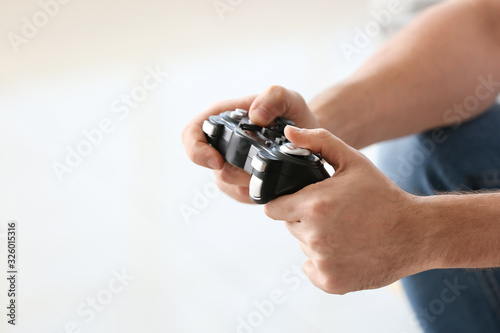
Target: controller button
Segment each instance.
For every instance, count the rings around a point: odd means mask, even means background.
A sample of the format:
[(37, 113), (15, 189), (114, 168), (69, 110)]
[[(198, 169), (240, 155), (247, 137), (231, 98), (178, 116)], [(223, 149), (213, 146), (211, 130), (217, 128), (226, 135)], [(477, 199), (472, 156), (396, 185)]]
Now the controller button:
[(239, 113), (243, 114), (244, 117), (248, 116), (248, 111), (245, 110), (240, 108), (236, 108), (235, 111), (235, 112), (239, 112)]
[(251, 198), (260, 199), (261, 197), (261, 192), (263, 183), (262, 179), (259, 178), (254, 175), (252, 175), (249, 186), (249, 193)]
[(259, 172), (263, 172), (265, 171), (267, 167), (267, 163), (263, 161), (263, 160), (256, 156), (252, 159), (252, 163), (251, 164), (254, 169)]
[(212, 137), (216, 136), (217, 134), (218, 127), (214, 124), (207, 120), (205, 120), (202, 127), (203, 132)]
[(281, 152), (289, 155), (300, 156), (309, 156), (313, 153), (308, 149), (302, 148), (297, 146), (290, 142), (280, 146), (280, 150)]
[(238, 110), (232, 111), (229, 114), (229, 116), (231, 119), (239, 121), (240, 120), (244, 117), (246, 116), (246, 112), (247, 111), (243, 112), (245, 110), (236, 109)]
[(284, 140), (283, 138), (276, 138), (275, 141), (276, 144), (279, 145), (283, 144)]
[(265, 145), (269, 147), (272, 145), (272, 141), (271, 140), (267, 140), (266, 142), (265, 140)]

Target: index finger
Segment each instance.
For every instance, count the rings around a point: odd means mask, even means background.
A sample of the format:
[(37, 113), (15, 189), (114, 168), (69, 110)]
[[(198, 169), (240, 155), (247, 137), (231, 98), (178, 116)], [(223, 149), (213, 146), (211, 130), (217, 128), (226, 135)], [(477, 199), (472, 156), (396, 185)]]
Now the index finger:
[(246, 97), (218, 102), (205, 111), (194, 118), (185, 128), (182, 134), (182, 140), (187, 154), (192, 161), (197, 164), (206, 167), (217, 170), (221, 169), (224, 163), (224, 159), (218, 152), (216, 149), (208, 145), (205, 135), (202, 129), (203, 122), (208, 119), (210, 115), (216, 115), (222, 112), (239, 108), (248, 110), (253, 101), (257, 95), (252, 95)]
[(264, 205), (264, 213), (271, 219), (279, 221), (295, 221), (300, 222), (306, 216), (307, 204), (309, 198), (313, 197), (315, 189), (314, 190), (316, 184), (311, 184), (296, 192), (295, 193), (278, 197)]

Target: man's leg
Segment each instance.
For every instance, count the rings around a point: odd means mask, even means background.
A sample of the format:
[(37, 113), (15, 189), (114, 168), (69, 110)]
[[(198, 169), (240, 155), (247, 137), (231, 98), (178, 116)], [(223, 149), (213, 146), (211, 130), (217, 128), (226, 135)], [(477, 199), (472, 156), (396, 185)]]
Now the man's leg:
[[(491, 189), (500, 189), (500, 106), (496, 105), (485, 114), (456, 128), (451, 127), (430, 131), (422, 134), (391, 141), (381, 145), (380, 160), (380, 168), (404, 190), (417, 195), (434, 195), (440, 192), (473, 191)], [(500, 269), (480, 270), (454, 270), (433, 270), (414, 275), (403, 279), (403, 284), (419, 321), (425, 332), (500, 332)], [(490, 250), (500, 251), (500, 243), (498, 248)]]

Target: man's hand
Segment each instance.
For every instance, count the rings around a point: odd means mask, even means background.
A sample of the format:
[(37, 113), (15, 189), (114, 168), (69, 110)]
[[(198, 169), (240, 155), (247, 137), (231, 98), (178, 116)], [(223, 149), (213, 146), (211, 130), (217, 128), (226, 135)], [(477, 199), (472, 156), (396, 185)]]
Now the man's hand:
[(426, 247), (426, 239), (423, 232), (410, 216), (415, 214), (415, 202), (417, 198), (401, 190), (383, 174), (363, 155), (324, 129), (307, 130), (289, 126), (285, 130), (286, 137), (297, 145), (321, 154), (325, 160), (335, 167), (336, 172), (331, 178), (311, 185), (294, 194), (277, 198), (265, 206), (265, 212), (271, 219), (287, 221), (286, 225), (292, 235), (298, 239), (303, 250), (309, 258), (303, 266), (305, 273), (316, 286), (329, 293), (342, 294), (356, 290), (378, 288), (389, 284), (403, 277), (426, 269), (419, 262)]
[(228, 110), (239, 108), (249, 110), (250, 119), (256, 124), (263, 126), (269, 125), (276, 117), (283, 116), (293, 121), (299, 126), (307, 128), (318, 128), (318, 122), (316, 118), (311, 112), (303, 98), (297, 93), (278, 86), (272, 86), (261, 94), (217, 103), (212, 106), (206, 111), (200, 114), (191, 121), (184, 130), (182, 137), (185, 149), (191, 160), (197, 164), (215, 170), (216, 182), (220, 189), (233, 198), (241, 202), (252, 203), (248, 193), (249, 189), (250, 175), (238, 168), (224, 162), (223, 157), (212, 147), (208, 145), (202, 129), (203, 121), (212, 115), (216, 115)]

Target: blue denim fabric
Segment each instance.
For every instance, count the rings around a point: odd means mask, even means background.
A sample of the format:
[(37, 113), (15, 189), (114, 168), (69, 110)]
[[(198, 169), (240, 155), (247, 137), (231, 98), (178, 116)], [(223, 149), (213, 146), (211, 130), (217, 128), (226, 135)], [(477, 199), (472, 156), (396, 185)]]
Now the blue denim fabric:
[[(432, 130), (424, 133), (386, 142), (381, 144), (379, 168), (384, 172), (404, 190), (417, 195), (434, 195), (440, 192), (470, 191), (490, 189), (500, 189), (500, 105), (494, 105), (490, 110), (479, 117), (458, 126)], [(481, 333), (500, 332), (500, 269), (478, 270), (452, 269), (454, 270), (433, 270), (420, 273), (403, 279), (403, 284), (416, 315), (415, 321), (421, 325), (425, 332)], [(491, 251), (500, 251), (500, 245)]]

